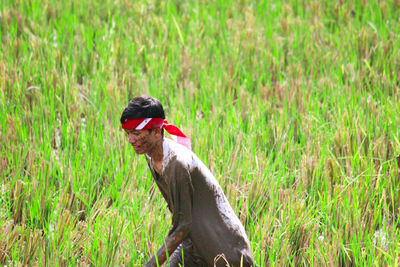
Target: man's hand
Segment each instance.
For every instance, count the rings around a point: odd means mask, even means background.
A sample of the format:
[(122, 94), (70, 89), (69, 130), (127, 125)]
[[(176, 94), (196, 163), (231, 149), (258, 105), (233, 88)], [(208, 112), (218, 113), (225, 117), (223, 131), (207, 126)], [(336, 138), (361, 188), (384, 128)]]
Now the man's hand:
[[(151, 260), (146, 264), (145, 263), (144, 267), (156, 267), (157, 266), (155, 262), (154, 264)], [(152, 260), (154, 258), (153, 256)]]
[[(157, 254), (157, 258), (159, 266), (160, 266), (166, 261), (167, 257), (167, 252), (169, 256), (170, 256), (186, 237), (190, 230), (190, 226), (186, 226), (182, 227), (179, 227), (172, 233), (167, 237), (164, 245), (158, 250)], [(143, 266), (147, 267), (157, 267), (157, 262), (155, 257), (154, 255), (146, 265)]]

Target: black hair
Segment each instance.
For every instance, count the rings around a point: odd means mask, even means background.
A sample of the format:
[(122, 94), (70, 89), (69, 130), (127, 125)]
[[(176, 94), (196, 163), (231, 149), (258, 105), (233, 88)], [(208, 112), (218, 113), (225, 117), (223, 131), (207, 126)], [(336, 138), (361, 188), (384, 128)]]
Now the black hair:
[(120, 120), (121, 123), (124, 123), (127, 119), (146, 118), (160, 118), (165, 119), (165, 114), (164, 110), (160, 101), (152, 97), (146, 96), (139, 96), (132, 99), (122, 113)]

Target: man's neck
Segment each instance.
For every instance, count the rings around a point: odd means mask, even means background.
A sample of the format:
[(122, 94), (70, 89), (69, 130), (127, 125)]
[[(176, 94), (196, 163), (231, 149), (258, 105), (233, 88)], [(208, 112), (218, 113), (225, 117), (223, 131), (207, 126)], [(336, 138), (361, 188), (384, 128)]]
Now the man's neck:
[(161, 138), (153, 147), (151, 151), (149, 151), (148, 156), (150, 156), (151, 157), (153, 161), (162, 161), (163, 159), (163, 139)]

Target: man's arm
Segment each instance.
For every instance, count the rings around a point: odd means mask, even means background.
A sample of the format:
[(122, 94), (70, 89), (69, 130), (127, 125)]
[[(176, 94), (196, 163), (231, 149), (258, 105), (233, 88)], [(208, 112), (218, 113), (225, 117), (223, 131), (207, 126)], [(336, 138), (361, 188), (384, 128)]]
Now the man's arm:
[(169, 196), (173, 201), (174, 205), (172, 213), (172, 227), (163, 245), (145, 266), (148, 267), (153, 267), (157, 266), (157, 261), (160, 266), (166, 261), (168, 252), (169, 257), (175, 250), (178, 247), (191, 231), (192, 217), (192, 205), (193, 187), (189, 171), (181, 163), (177, 162), (172, 170), (169, 174), (175, 178), (171, 182)]
[(164, 245), (159, 249), (156, 256), (157, 256), (157, 261), (156, 260), (155, 256), (153, 256), (150, 260), (145, 266), (148, 267), (155, 267), (157, 266), (157, 262), (160, 266), (166, 261), (167, 257), (167, 252), (169, 256), (170, 255), (171, 255), (179, 245), (183, 241), (190, 231), (191, 228), (190, 225), (185, 225), (181, 226), (178, 226), (178, 228), (166, 238)]

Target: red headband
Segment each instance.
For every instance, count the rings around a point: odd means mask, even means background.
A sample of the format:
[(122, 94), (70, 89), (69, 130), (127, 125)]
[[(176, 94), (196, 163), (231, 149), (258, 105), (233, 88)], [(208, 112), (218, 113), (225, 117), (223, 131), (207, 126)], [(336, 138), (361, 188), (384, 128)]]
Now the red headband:
[(172, 124), (170, 124), (165, 120), (161, 118), (139, 118), (137, 119), (128, 119), (122, 124), (122, 128), (126, 130), (144, 130), (160, 128), (164, 129), (174, 138), (176, 142), (185, 146), (191, 150), (191, 144), (190, 140), (179, 128)]

